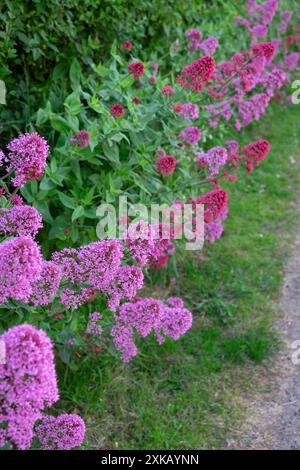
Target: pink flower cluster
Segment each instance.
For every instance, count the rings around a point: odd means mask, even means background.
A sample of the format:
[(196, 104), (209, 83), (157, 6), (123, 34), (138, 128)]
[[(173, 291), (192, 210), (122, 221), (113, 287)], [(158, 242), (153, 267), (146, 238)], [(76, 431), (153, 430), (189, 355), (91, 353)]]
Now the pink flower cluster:
[(174, 171), (176, 167), (177, 161), (175, 157), (171, 155), (166, 155), (166, 154), (158, 158), (158, 159), (156, 163), (156, 170), (160, 173), (165, 176), (167, 176), (171, 175)]
[(242, 26), (247, 28), (248, 32), (252, 35), (252, 39), (253, 43), (257, 38), (262, 38), (266, 36), (268, 32), (268, 26), (272, 21), (275, 14), (278, 8), (279, 4), (278, 0), (267, 0), (261, 4), (257, 4), (254, 0), (248, 0), (247, 5), (247, 20), (240, 17), (241, 16), (236, 17), (236, 23)]
[(113, 117), (118, 119), (119, 118), (123, 117), (125, 113), (125, 110), (123, 106), (119, 103), (115, 103), (111, 105), (110, 112)]
[(32, 293), (32, 285), (39, 277), (41, 273), (43, 261), (39, 246), (32, 238), (23, 236), (12, 238), (0, 244), (0, 302), (5, 303), (11, 298), (17, 300), (28, 302)]
[(191, 200), (191, 204), (204, 204), (204, 218), (205, 222), (211, 222), (221, 218), (227, 213), (228, 195), (226, 191), (221, 189), (217, 189), (212, 191), (205, 194), (199, 196), (195, 199)]
[(77, 249), (73, 248), (66, 248), (60, 251), (53, 253), (52, 260), (62, 268), (62, 277), (74, 286), (62, 290), (61, 301), (68, 308), (72, 307), (77, 308), (84, 302), (89, 299), (99, 291), (104, 292), (110, 290), (115, 278), (120, 270), (123, 253), (123, 248), (120, 240), (104, 240), (92, 243)]
[(191, 51), (201, 50), (203, 51), (205, 55), (213, 55), (215, 51), (218, 46), (218, 42), (217, 38), (213, 37), (208, 37), (207, 39), (203, 40), (202, 39), (202, 34), (199, 30), (195, 29), (192, 29), (186, 32), (186, 36), (189, 40), (188, 47), (187, 45), (188, 49), (193, 50)]
[(228, 156), (226, 149), (222, 147), (217, 146), (210, 149), (206, 152), (204, 152), (197, 154), (197, 163), (198, 167), (202, 168), (204, 166), (208, 166), (210, 175), (214, 176), (218, 174), (220, 167), (222, 167), (226, 164)]
[(50, 304), (52, 300), (55, 296), (58, 290), (60, 283), (62, 275), (61, 269), (58, 265), (51, 261), (43, 261), (42, 266), (41, 272), (39, 276), (31, 285), (32, 290), (29, 301), (31, 303), (35, 306), (44, 305)]
[(38, 211), (33, 207), (26, 205), (17, 205), (9, 209), (7, 208), (0, 209), (0, 234), (22, 236), (30, 236), (33, 238), (35, 237), (39, 229), (42, 228), (42, 218)]
[(183, 88), (190, 89), (196, 92), (204, 91), (205, 84), (209, 82), (213, 75), (216, 66), (214, 59), (208, 56), (204, 56), (185, 66), (182, 71), (180, 75), (177, 77), (177, 81)]
[(36, 434), (44, 450), (70, 450), (81, 445), (85, 436), (85, 424), (81, 417), (75, 414), (63, 414), (57, 417), (51, 416), (44, 416), (36, 428)]
[(1, 167), (5, 160), (5, 156), (4, 152), (0, 149), (0, 167)]
[(136, 295), (137, 291), (143, 287), (144, 283), (144, 275), (142, 271), (139, 267), (135, 266), (122, 266), (118, 271), (115, 278), (113, 283), (105, 290), (110, 297), (108, 301), (108, 306), (112, 311), (116, 311), (120, 304), (121, 299), (132, 300)]
[(177, 298), (169, 298), (164, 304), (162, 301), (151, 298), (144, 298), (138, 299), (131, 303), (126, 303), (121, 306), (118, 313), (115, 318), (116, 323), (113, 327), (111, 332), (116, 348), (120, 352), (123, 361), (130, 361), (137, 353), (137, 348), (134, 341), (135, 332), (144, 337), (148, 336), (151, 332), (154, 332), (160, 345), (165, 341), (165, 337), (169, 337), (176, 341), (192, 326), (192, 315), (190, 311), (185, 308), (181, 299)]
[(179, 132), (179, 137), (187, 143), (191, 145), (194, 145), (198, 143), (198, 142), (201, 138), (201, 132), (199, 128), (192, 126), (193, 127), (188, 127), (183, 130)]
[(133, 76), (135, 80), (139, 80), (140, 77), (144, 74), (145, 68), (143, 63), (138, 61), (136, 61), (128, 64), (128, 69), (129, 71)]
[(135, 224), (131, 224), (128, 229), (124, 234), (124, 238), (125, 244), (134, 260), (141, 266), (148, 265), (154, 269), (164, 266), (168, 260), (168, 255), (174, 252), (175, 247), (171, 240), (173, 233), (172, 227), (166, 227), (161, 224), (158, 226), (150, 225), (145, 221), (141, 221)]
[(82, 148), (89, 146), (90, 140), (90, 135), (89, 131), (83, 130), (78, 130), (74, 136), (71, 136), (70, 140), (71, 144), (76, 145), (77, 145)]
[(199, 49), (201, 49), (205, 55), (206, 55), (210, 56), (214, 54), (218, 46), (218, 39), (214, 37), (208, 37), (208, 38), (202, 41), (199, 45)]
[(178, 111), (177, 111), (180, 116), (185, 120), (197, 120), (199, 117), (199, 108), (197, 104), (188, 102), (189, 103), (183, 103)]
[(194, 28), (190, 30), (189, 29), (186, 33), (186, 37), (189, 39), (189, 43), (187, 47), (192, 50), (196, 50), (198, 49), (202, 39), (202, 32)]
[(7, 440), (17, 448), (23, 450), (29, 448), (34, 434), (33, 430), (35, 422), (42, 417), (43, 408), (53, 405), (59, 399), (54, 362), (54, 358), (51, 341), (43, 331), (35, 329), (32, 325), (23, 324), (10, 329), (0, 337), (5, 344), (6, 358), (5, 364), (0, 364), (0, 447), (4, 445)]
[(166, 96), (168, 96), (173, 95), (175, 91), (173, 87), (170, 85), (167, 85), (163, 86), (162, 90), (162, 94)]
[(244, 146), (241, 150), (242, 160), (245, 161), (248, 172), (251, 173), (256, 166), (263, 160), (264, 160), (270, 151), (270, 146), (267, 140), (259, 140)]
[(44, 172), (49, 151), (48, 145), (45, 139), (34, 132), (34, 133), (22, 135), (12, 140), (7, 146), (9, 152), (5, 159), (8, 164), (6, 168), (6, 172), (14, 171), (15, 175), (12, 182), (15, 187), (22, 187), (26, 181), (35, 180), (40, 179)]

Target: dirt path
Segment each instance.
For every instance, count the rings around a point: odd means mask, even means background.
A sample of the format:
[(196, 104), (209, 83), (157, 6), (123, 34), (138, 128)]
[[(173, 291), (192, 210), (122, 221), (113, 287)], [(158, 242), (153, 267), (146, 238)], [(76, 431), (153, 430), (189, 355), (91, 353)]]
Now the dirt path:
[[(292, 255), (286, 267), (280, 305), (283, 315), (277, 325), (284, 343), (283, 351), (276, 357), (275, 366), (265, 371), (266, 377), (262, 379), (257, 393), (254, 399), (246, 401), (247, 412), (248, 418), (240, 430), (234, 433), (234, 437), (228, 441), (228, 448), (239, 449), (300, 449), (300, 229), (296, 236)], [(294, 341), (299, 341), (297, 346)]]

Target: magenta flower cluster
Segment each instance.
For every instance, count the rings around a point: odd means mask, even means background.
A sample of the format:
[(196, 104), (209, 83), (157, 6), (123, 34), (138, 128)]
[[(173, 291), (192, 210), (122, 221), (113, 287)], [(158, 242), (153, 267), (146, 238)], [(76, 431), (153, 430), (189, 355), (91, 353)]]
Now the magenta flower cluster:
[(179, 137), (187, 143), (191, 145), (194, 145), (198, 143), (198, 142), (201, 138), (201, 133), (200, 129), (194, 126), (190, 127), (188, 127), (179, 132)]
[(78, 130), (75, 135), (70, 137), (70, 143), (74, 145), (77, 145), (82, 148), (89, 146), (90, 140), (90, 135), (89, 131), (83, 130)]
[(0, 337), (5, 344), (6, 357), (5, 364), (0, 364), (0, 447), (4, 445), (7, 440), (18, 449), (29, 449), (34, 433), (33, 428), (36, 421), (41, 418), (44, 408), (52, 406), (59, 399), (54, 362), (54, 357), (51, 342), (45, 333), (28, 324), (24, 324), (10, 329)]
[(123, 248), (120, 240), (104, 240), (88, 244), (78, 249), (72, 248), (66, 248), (58, 252), (53, 253), (52, 260), (61, 267), (63, 278), (73, 285), (73, 287), (64, 289), (62, 293), (61, 300), (68, 308), (72, 307), (77, 308), (84, 302), (89, 299), (92, 295), (98, 291), (105, 291), (110, 288), (121, 266), (121, 261), (123, 257)]
[(185, 308), (181, 299), (169, 298), (166, 303), (152, 298), (142, 298), (130, 303), (126, 303), (121, 306), (118, 313), (115, 318), (115, 324), (112, 329), (111, 334), (115, 343), (116, 349), (120, 351), (122, 359), (126, 362), (131, 360), (137, 353), (137, 348), (134, 340), (135, 336), (135, 332), (144, 337), (148, 336), (152, 331), (155, 335), (159, 344), (161, 344), (165, 341), (165, 337), (169, 337), (176, 341), (192, 326), (192, 315), (190, 311)]
[(49, 148), (46, 140), (35, 132), (22, 135), (12, 140), (7, 146), (9, 152), (5, 159), (7, 165), (6, 170), (7, 172), (14, 171), (15, 175), (12, 182), (15, 187), (22, 187), (26, 181), (35, 180), (39, 180), (44, 173), (46, 162), (49, 152)]
[(63, 414), (57, 417), (51, 416), (44, 416), (41, 421), (36, 427), (36, 434), (44, 450), (70, 450), (80, 446), (83, 442), (85, 435), (85, 423), (79, 415), (75, 414)]
[(174, 251), (175, 247), (171, 240), (172, 236), (172, 229), (170, 228), (164, 232), (162, 226), (149, 225), (146, 221), (141, 221), (136, 224), (131, 224), (128, 229), (124, 234), (124, 238), (125, 244), (134, 260), (141, 266), (148, 265), (161, 259), (162, 256), (171, 254)]
[(11, 298), (17, 300), (28, 302), (32, 293), (32, 284), (39, 278), (42, 268), (43, 259), (38, 245), (31, 237), (22, 237), (12, 238), (0, 244), (0, 302), (5, 303)]
[(218, 174), (220, 167), (222, 167), (226, 164), (228, 156), (227, 151), (225, 148), (217, 146), (210, 149), (206, 152), (199, 153), (197, 156), (197, 162), (198, 166), (202, 167), (207, 165), (210, 175), (214, 176)]
[(29, 236), (33, 238), (37, 235), (38, 230), (42, 228), (42, 218), (38, 211), (34, 207), (26, 205), (17, 205), (10, 208), (6, 208), (0, 209), (0, 234), (8, 235), (25, 236)]
[(197, 120), (199, 117), (199, 108), (197, 104), (188, 102), (187, 103), (183, 103), (180, 111), (179, 114), (184, 120)]
[(51, 261), (43, 261), (41, 271), (39, 277), (33, 282), (31, 286), (32, 290), (30, 297), (29, 302), (36, 306), (41, 305), (46, 305), (50, 304), (52, 300), (55, 296), (58, 290), (60, 283), (62, 275), (62, 270), (58, 265)]

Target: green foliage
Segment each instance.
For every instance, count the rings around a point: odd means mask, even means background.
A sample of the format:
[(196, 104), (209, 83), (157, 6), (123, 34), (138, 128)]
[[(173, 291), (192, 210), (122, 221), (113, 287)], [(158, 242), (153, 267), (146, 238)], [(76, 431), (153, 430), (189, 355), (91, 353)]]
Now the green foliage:
[[(80, 66), (89, 67), (93, 61), (98, 63), (99, 59), (104, 60), (109, 56), (110, 46), (117, 37), (120, 45), (124, 39), (130, 39), (134, 46), (134, 52), (141, 57), (151, 54), (153, 58), (162, 57), (168, 52), (174, 40), (182, 37), (186, 29), (192, 25), (199, 27), (207, 34), (218, 29), (220, 36), (226, 36), (226, 31), (222, 31), (214, 26), (222, 20), (222, 10), (226, 9), (228, 22), (222, 24), (224, 29), (230, 32), (230, 19), (239, 12), (237, 7), (230, 6), (222, 0), (191, 2), (180, 0), (163, 1), (159, 0), (85, 0), (79, 2), (75, 0), (41, 0), (37, 2), (3, 0), (1, 4), (0, 17), (0, 79), (5, 81), (8, 94), (8, 106), (0, 110), (2, 140), (7, 141), (9, 137), (19, 131), (29, 130), (33, 118), (32, 114), (37, 109), (48, 94), (53, 81), (59, 81), (59, 88), (70, 80), (74, 89), (78, 84), (78, 71)], [(204, 18), (209, 14), (209, 22)], [(69, 70), (72, 63), (72, 69), (69, 77)], [(56, 97), (59, 101), (60, 90)]]

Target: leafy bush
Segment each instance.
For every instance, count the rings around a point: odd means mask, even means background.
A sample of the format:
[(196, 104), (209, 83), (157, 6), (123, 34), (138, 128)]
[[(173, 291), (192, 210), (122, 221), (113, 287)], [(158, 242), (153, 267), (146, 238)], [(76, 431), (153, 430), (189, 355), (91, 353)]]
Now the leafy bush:
[[(83, 65), (89, 66), (93, 61), (108, 57), (110, 46), (116, 37), (124, 39), (130, 38), (134, 42), (137, 52), (149, 47), (159, 55), (163, 54), (169, 47), (170, 41), (192, 22), (204, 16), (210, 2), (190, 3), (174, 0), (166, 2), (144, 0), (140, 1), (110, 0), (83, 1), (67, 0), (63, 2), (56, 0), (33, 2), (22, 0), (15, 2), (6, 0), (2, 3), (0, 15), (0, 36), (1, 40), (0, 61), (0, 79), (5, 80), (8, 93), (7, 99), (9, 107), (1, 112), (1, 123), (10, 122), (5, 127), (5, 133), (15, 132), (14, 127), (24, 131), (32, 120), (32, 112), (40, 105), (43, 93), (47, 91), (50, 84), (48, 80), (57, 77), (68, 68), (75, 58)], [(159, 40), (162, 36), (166, 37), (165, 44)]]

